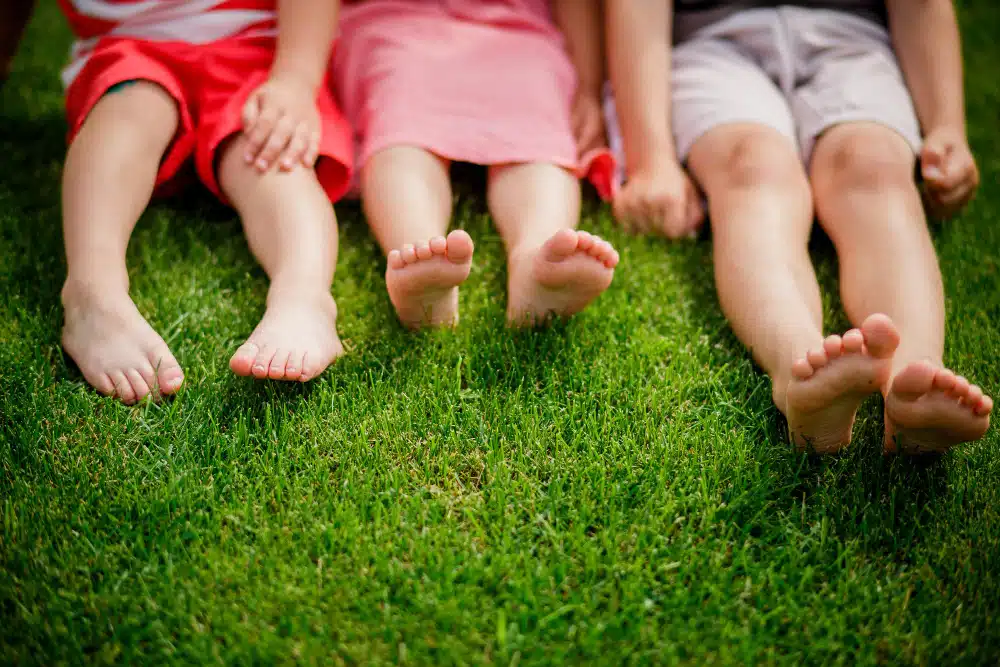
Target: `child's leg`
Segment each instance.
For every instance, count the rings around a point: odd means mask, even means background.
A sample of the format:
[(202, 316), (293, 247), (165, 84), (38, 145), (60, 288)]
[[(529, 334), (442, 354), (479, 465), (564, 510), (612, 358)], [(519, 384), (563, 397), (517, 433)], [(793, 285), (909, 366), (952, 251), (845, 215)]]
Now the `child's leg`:
[(563, 168), (541, 163), (492, 167), (489, 174), (488, 197), (490, 209), (506, 247), (508, 258), (508, 320), (515, 325), (541, 323), (551, 315), (566, 316), (579, 312), (606, 290), (611, 283), (619, 256), (610, 244), (586, 232), (575, 232), (580, 217), (581, 195), (578, 179)]
[(371, 157), (363, 167), (361, 181), (364, 209), (373, 233), (387, 255), (386, 284), (390, 297), (403, 324), (415, 328), (425, 325), (446, 325), (458, 320), (458, 287), (469, 275), (474, 245), (466, 232), (457, 230), (445, 237), (451, 215), (452, 197), (447, 161), (419, 148), (407, 146), (399, 146), (382, 150)]
[(735, 332), (772, 379), (774, 403), (787, 417), (795, 445), (831, 452), (849, 443), (856, 409), (865, 398), (878, 389), (888, 375), (897, 335), (889, 319), (875, 316), (843, 336), (823, 337), (820, 293), (807, 248), (812, 222), (811, 192), (793, 142), (763, 125), (730, 123), (709, 131), (695, 142), (689, 154), (689, 167), (708, 197), (713, 234), (715, 277), (721, 305)]
[(125, 261), (127, 244), (134, 226), (151, 198), (161, 160), (178, 129), (179, 117), (175, 101), (160, 87), (152, 83), (138, 82), (107, 94), (94, 106), (69, 149), (63, 174), (63, 211), (68, 273), (62, 296), (65, 312), (63, 346), (80, 368), (88, 382), (104, 394), (115, 395), (129, 404), (151, 393), (174, 393), (182, 383), (183, 373), (161, 337), (145, 321), (128, 295), (129, 283)]
[(250, 247), (270, 279), (266, 311), (260, 323), (231, 359), (231, 369), (239, 375), (273, 379), (307, 381), (322, 373), (344, 351), (336, 331), (337, 308), (330, 291), (337, 258), (337, 226), (332, 206), (312, 169), (298, 168), (288, 173), (273, 169), (263, 174), (245, 162), (246, 139), (240, 134), (222, 148), (218, 174), (220, 186), (239, 213)]
[(886, 396), (886, 447), (895, 450), (894, 435), (903, 451), (942, 451), (953, 445), (981, 437), (988, 426), (992, 402), (981, 390), (943, 367), (944, 303), (941, 275), (914, 179), (914, 150), (893, 130), (871, 123), (846, 123), (830, 129), (817, 143), (811, 166), (818, 216), (839, 250), (842, 298), (852, 322), (859, 322), (873, 312), (886, 312), (900, 329), (901, 341), (892, 364), (892, 384)]

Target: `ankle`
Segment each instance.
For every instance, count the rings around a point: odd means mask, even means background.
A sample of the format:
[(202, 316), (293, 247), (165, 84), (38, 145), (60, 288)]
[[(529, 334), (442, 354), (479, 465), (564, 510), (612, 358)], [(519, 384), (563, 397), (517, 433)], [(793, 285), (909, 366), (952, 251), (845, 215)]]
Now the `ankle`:
[(777, 373), (770, 376), (772, 384), (772, 399), (775, 405), (782, 414), (787, 414), (787, 398), (788, 388), (792, 379), (791, 373)]
[(108, 275), (77, 275), (71, 274), (66, 277), (61, 293), (61, 300), (64, 306), (77, 304), (81, 302), (92, 301), (101, 301), (122, 296), (128, 298), (129, 284), (127, 274), (123, 277)]
[(306, 301), (315, 305), (320, 308), (336, 307), (329, 285), (325, 286), (320, 282), (296, 283), (277, 281), (270, 284), (265, 303), (269, 307), (280, 306), (289, 302), (300, 303)]

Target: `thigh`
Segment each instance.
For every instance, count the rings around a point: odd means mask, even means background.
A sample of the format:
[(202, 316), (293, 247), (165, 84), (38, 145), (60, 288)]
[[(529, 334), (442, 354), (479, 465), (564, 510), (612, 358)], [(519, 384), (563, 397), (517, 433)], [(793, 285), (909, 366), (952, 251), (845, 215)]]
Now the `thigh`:
[(194, 142), (194, 125), (190, 110), (189, 96), (178, 78), (176, 64), (158, 50), (155, 44), (129, 39), (111, 39), (102, 41), (83, 61), (78, 62), (67, 91), (66, 104), (70, 143), (74, 142), (85, 126), (96, 123), (102, 125), (101, 132), (128, 132), (128, 140), (160, 162), (156, 185), (163, 186), (174, 179), (180, 169), (192, 155)]
[(818, 140), (829, 129), (842, 124), (863, 122), (877, 124), (898, 135), (914, 155), (920, 150), (921, 134), (912, 100), (885, 29), (869, 21), (838, 12), (814, 11), (801, 13), (793, 29), (810, 37), (806, 50), (800, 54), (801, 60), (808, 64), (804, 72), (807, 82), (791, 93), (792, 108), (798, 126), (799, 140), (804, 155), (810, 162)]
[(795, 129), (790, 110), (783, 93), (760, 65), (733, 40), (719, 37), (697, 37), (674, 49), (672, 68), (672, 124), (679, 156), (685, 160), (694, 146), (705, 134), (719, 127), (736, 124), (749, 124), (768, 128), (792, 145), (795, 141)]
[[(223, 147), (231, 145), (230, 139), (243, 131), (242, 110), (251, 93), (266, 81), (275, 55), (276, 44), (272, 38), (249, 38), (237, 37), (194, 48), (200, 51), (186, 74), (189, 86), (197, 92), (197, 114), (198, 133), (195, 159), (199, 176), (204, 184), (219, 197), (224, 198), (217, 173)], [(335, 201), (345, 194), (349, 186), (353, 159), (353, 146), (350, 128), (328, 88), (324, 86), (317, 95), (316, 103), (320, 114), (321, 138), (315, 175), (330, 200)]]

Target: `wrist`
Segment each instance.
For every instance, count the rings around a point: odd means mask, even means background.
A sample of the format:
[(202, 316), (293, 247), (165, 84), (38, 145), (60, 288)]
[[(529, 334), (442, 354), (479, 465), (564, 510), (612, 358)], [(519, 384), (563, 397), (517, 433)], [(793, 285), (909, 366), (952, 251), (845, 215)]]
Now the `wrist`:
[(279, 80), (284, 82), (288, 82), (306, 89), (312, 92), (319, 88), (323, 80), (325, 72), (312, 70), (306, 67), (293, 65), (276, 61), (269, 75), (272, 80)]
[(642, 172), (649, 173), (660, 173), (673, 170), (680, 171), (682, 168), (672, 141), (648, 142), (642, 151), (637, 151), (633, 158), (626, 157), (626, 167), (629, 174), (633, 174)]

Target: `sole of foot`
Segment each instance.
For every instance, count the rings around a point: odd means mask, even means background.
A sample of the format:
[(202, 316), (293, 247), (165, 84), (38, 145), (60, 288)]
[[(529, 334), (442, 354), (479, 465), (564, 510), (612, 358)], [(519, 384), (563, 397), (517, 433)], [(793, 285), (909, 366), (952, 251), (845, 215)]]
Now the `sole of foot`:
[(458, 287), (469, 277), (474, 249), (473, 240), (464, 230), (454, 230), (446, 237), (436, 237), (426, 241), (391, 251), (387, 258), (386, 287), (401, 322), (408, 327), (414, 329), (426, 326), (454, 326), (458, 320)]
[(184, 373), (164, 341), (144, 319), (125, 290), (118, 293), (111, 289), (92, 290), (67, 284), (62, 293), (65, 317), (62, 338), (63, 348), (76, 364), (89, 384), (102, 394), (115, 397), (130, 406), (150, 396), (155, 399), (176, 393), (183, 383)]
[(610, 243), (584, 231), (564, 229), (557, 232), (536, 251), (524, 259), (516, 259), (512, 256), (510, 268), (508, 319), (513, 326), (531, 326), (543, 324), (553, 317), (570, 316), (584, 309), (610, 286), (620, 256)]
[(791, 368), (792, 378), (788, 384), (785, 397), (785, 411), (793, 444), (799, 449), (824, 454), (836, 452), (850, 443), (856, 412), (865, 399), (884, 388), (890, 376), (892, 357), (899, 343), (899, 333), (892, 321), (886, 315), (876, 314), (867, 318), (859, 329), (853, 329), (840, 336), (834, 335), (826, 338), (822, 346), (807, 353), (805, 358), (797, 360)]
[(957, 445), (980, 439), (989, 428), (993, 402), (981, 389), (949, 370), (924, 361), (909, 364), (894, 379), (885, 400), (885, 453), (902, 453), (911, 455), (940, 454)]
[(337, 307), (328, 291), (309, 295), (298, 293), (269, 293), (266, 312), (255, 330), (229, 361), (231, 370), (239, 376), (262, 379), (306, 382), (315, 378), (345, 352), (336, 330)]

